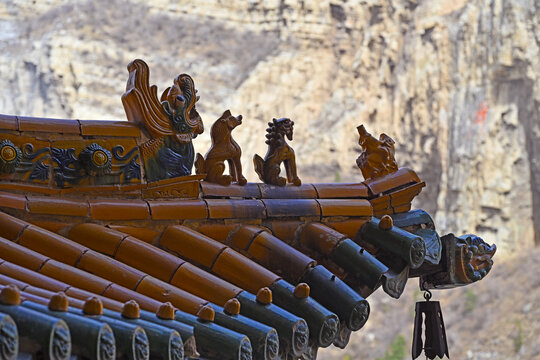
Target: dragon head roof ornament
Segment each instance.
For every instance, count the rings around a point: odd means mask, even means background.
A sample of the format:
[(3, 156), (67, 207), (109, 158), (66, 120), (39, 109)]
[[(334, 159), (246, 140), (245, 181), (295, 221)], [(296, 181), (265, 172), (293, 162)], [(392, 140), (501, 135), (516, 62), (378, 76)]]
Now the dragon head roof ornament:
[(157, 95), (157, 86), (149, 84), (149, 69), (147, 63), (137, 58), (128, 65), (129, 75), (125, 93), (121, 96), (128, 120), (139, 125), (150, 139), (140, 146), (144, 161), (147, 180), (154, 181), (182, 176), (190, 175), (194, 160), (194, 150), (191, 140), (204, 131), (203, 122), (195, 107), (198, 97), (193, 80), (188, 74), (180, 74), (174, 79), (173, 84), (164, 91), (159, 102)]
[(157, 85), (149, 86), (149, 67), (143, 60), (137, 59), (128, 64), (129, 75), (125, 93), (121, 96), (128, 120), (141, 125), (153, 139), (168, 136), (175, 136), (179, 142), (188, 143), (199, 134), (204, 131), (202, 120), (196, 109), (196, 103), (198, 99), (193, 79), (187, 74), (180, 74), (174, 79), (173, 84), (162, 93), (161, 101), (157, 100)]

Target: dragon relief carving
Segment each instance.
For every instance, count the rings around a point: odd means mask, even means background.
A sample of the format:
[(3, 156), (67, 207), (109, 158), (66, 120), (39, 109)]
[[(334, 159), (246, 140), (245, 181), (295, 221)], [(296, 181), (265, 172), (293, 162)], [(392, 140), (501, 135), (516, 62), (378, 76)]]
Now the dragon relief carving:
[(181, 360), (184, 358), (184, 354), (183, 343), (180, 337), (178, 336), (179, 337), (174, 337), (170, 340), (169, 347), (169, 355), (171, 360)]
[(51, 350), (52, 358), (57, 359), (68, 359), (72, 349), (71, 342), (71, 337), (69, 329), (65, 322), (58, 322), (58, 326), (54, 330), (51, 343), (52, 345)]
[[(296, 186), (301, 186), (301, 181), (297, 175), (294, 150), (286, 143), (285, 137), (291, 142), (293, 138), (293, 130), (294, 122), (287, 118), (282, 118), (278, 119), (274, 118), (268, 125), (265, 144), (268, 144), (268, 150), (264, 160), (257, 154), (253, 158), (255, 170), (261, 180), (268, 184), (279, 186), (285, 186), (287, 182), (291, 183)], [(287, 179), (279, 176), (281, 169), (281, 163), (284, 163)]]
[(116, 352), (116, 345), (113, 330), (108, 326), (104, 327), (99, 337), (98, 350), (99, 355), (99, 359), (107, 360), (111, 360), (115, 358)]
[(358, 167), (360, 168), (365, 179), (377, 178), (394, 172), (399, 169), (394, 157), (395, 153), (394, 144), (395, 144), (394, 140), (384, 133), (380, 135), (378, 140), (369, 133), (362, 124), (357, 127), (359, 135), (359, 144), (362, 148), (362, 152), (356, 161)]
[(149, 84), (149, 69), (147, 63), (137, 58), (128, 65), (129, 76), (126, 91), (122, 96), (122, 100), (128, 120), (139, 125), (149, 140), (140, 145), (147, 181), (155, 181), (163, 179), (177, 177), (191, 174), (194, 160), (194, 151), (192, 140), (204, 131), (202, 120), (196, 109), (197, 95), (193, 80), (188, 74), (180, 74), (174, 79), (173, 85), (165, 90), (158, 101), (157, 86)]
[(11, 317), (5, 316), (0, 323), (0, 359), (13, 359), (17, 356), (19, 349), (19, 339), (17, 327), (15, 323)]
[[(241, 148), (232, 137), (231, 133), (233, 129), (242, 124), (242, 115), (233, 116), (228, 109), (211, 127), (211, 138), (212, 144), (204, 159), (201, 154), (197, 154), (195, 165), (197, 174), (206, 174), (205, 181), (216, 183), (227, 186), (233, 181), (240, 185), (244, 185), (248, 182), (242, 173), (241, 156)], [(225, 161), (229, 164), (230, 175), (224, 175), (225, 167)]]

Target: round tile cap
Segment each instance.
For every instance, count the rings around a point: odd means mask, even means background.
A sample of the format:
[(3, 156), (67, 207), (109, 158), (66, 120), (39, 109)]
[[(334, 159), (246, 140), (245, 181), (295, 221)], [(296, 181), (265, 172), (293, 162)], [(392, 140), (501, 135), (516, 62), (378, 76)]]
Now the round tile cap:
[(5, 305), (18, 305), (21, 303), (20, 292), (20, 291), (15, 285), (11, 284), (3, 288), (0, 292), (0, 303), (4, 304)]
[(272, 303), (272, 291), (267, 287), (262, 287), (257, 293), (256, 298), (257, 302), (258, 302), (264, 305), (268, 305)]
[(379, 224), (379, 228), (382, 230), (390, 230), (393, 226), (393, 219), (388, 215), (384, 215), (380, 220)]
[(89, 297), (91, 298), (87, 299), (83, 306), (83, 313), (87, 315), (91, 315), (95, 316), (104, 314), (103, 313), (103, 306), (102, 302), (99, 298), (95, 297)]
[(134, 300), (129, 300), (123, 305), (122, 310), (122, 316), (129, 319), (136, 319), (140, 318), (140, 308), (138, 303)]
[(238, 299), (234, 298), (232, 298), (226, 302), (224, 306), (224, 310), (227, 314), (232, 315), (237, 315), (240, 313), (240, 309), (241, 305)]
[(53, 311), (64, 312), (68, 311), (69, 304), (69, 300), (65, 293), (63, 292), (58, 292), (51, 297), (49, 302), (48, 305), (49, 310)]
[(201, 307), (197, 313), (199, 320), (210, 322), (213, 322), (215, 317), (215, 313), (214, 309), (210, 306), (208, 305), (204, 305), (206, 306)]
[(295, 288), (293, 294), (294, 292), (294, 296), (299, 299), (304, 299), (310, 296), (310, 288), (308, 284), (304, 283), (299, 283)]
[(156, 313), (156, 316), (161, 319), (168, 320), (173, 320), (175, 316), (175, 309), (171, 303), (170, 302), (166, 302), (162, 304), (161, 304), (158, 309)]

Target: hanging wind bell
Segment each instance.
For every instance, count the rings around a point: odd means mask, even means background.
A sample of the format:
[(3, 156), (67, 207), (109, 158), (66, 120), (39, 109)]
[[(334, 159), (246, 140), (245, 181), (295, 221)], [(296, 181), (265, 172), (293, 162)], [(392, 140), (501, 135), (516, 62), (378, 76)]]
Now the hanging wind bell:
[[(445, 354), (449, 359), (449, 354), (441, 308), (439, 301), (430, 301), (432, 295), (429, 290), (425, 290), (424, 295), (425, 301), (420, 301), (416, 303), (412, 350), (412, 358), (415, 359), (420, 356), (423, 349), (428, 360), (436, 357), (442, 358)], [(424, 344), (422, 340), (422, 325), (423, 319), (425, 324), (425, 333)]]

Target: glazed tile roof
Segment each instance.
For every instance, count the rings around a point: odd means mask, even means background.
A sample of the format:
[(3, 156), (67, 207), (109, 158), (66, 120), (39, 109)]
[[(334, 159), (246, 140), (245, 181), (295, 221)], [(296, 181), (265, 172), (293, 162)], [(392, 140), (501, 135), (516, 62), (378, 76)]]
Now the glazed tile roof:
[[(398, 168), (393, 158), (393, 140), (385, 135), (373, 140), (384, 147), (374, 152), (375, 160), (364, 157), (356, 160), (367, 180), (344, 184), (301, 184), (290, 162), (286, 164), (288, 181), (296, 185), (274, 186), (280, 181), (264, 174), (263, 158), (253, 158), (263, 183), (246, 183), (231, 169), (237, 183), (222, 185), (213, 182), (202, 155), (196, 159), (197, 175), (187, 175), (176, 147), (189, 153), (192, 138), (203, 129), (195, 109), (195, 88), (189, 75), (181, 74), (158, 102), (155, 88), (147, 87), (149, 69), (140, 59), (129, 64), (130, 77), (123, 101), (129, 121), (93, 121), (42, 119), (0, 114), (0, 355), (14, 360), (18, 353), (43, 354), (53, 359), (85, 358), (174, 359), (190, 358), (221, 359), (315, 359), (319, 348), (333, 345), (345, 348), (351, 332), (361, 330), (371, 313), (366, 298), (379, 288), (398, 299), (409, 277), (419, 277), (423, 288), (445, 288), (469, 284), (484, 277), (490, 269), (495, 248), (473, 236), (440, 238), (429, 215), (421, 210), (411, 210), (411, 203), (425, 185), (412, 169)], [(169, 101), (182, 105), (191, 104), (183, 117), (192, 133), (178, 132)], [(267, 144), (275, 140), (277, 126), (284, 124), (292, 131), (291, 119), (274, 119), (267, 130)], [(242, 122), (227, 112), (219, 120)], [(372, 162), (383, 163), (382, 156), (392, 159), (378, 169)], [(369, 135), (359, 126), (360, 137)]]
[[(411, 200), (423, 185), (412, 171), (403, 169), (393, 176), (389, 186), (368, 186), (362, 183), (331, 186), (327, 184), (306, 184), (299, 187), (279, 187), (252, 183), (245, 187), (231, 186), (231, 191), (217, 185), (200, 182), (199, 198), (146, 199), (142, 192), (121, 198), (96, 196), (94, 192), (79, 191), (60, 197), (40, 191), (30, 192), (28, 187), (9, 182), (0, 195), (2, 209), (12, 214), (0, 213), (0, 247), (2, 251), (0, 267), (0, 285), (17, 285), (26, 300), (45, 304), (59, 291), (68, 296), (70, 307), (82, 308), (85, 300), (94, 296), (110, 311), (121, 312), (125, 302), (135, 300), (144, 311), (156, 312), (162, 302), (168, 302), (187, 315), (203, 317), (205, 306), (212, 305), (212, 313), (226, 311), (232, 299), (238, 299), (241, 313), (248, 314), (244, 321), (232, 321), (226, 312), (213, 320), (231, 330), (249, 332), (253, 354), (260, 357), (272, 343), (262, 341), (253, 334), (262, 332), (268, 337), (264, 322), (278, 326), (278, 335), (292, 330), (292, 339), (280, 339), (281, 352), (293, 352), (300, 335), (289, 328), (304, 317), (310, 330), (319, 336), (306, 343), (309, 347), (328, 346), (337, 334), (337, 328), (330, 339), (324, 339), (324, 326), (336, 326), (334, 311), (338, 311), (345, 322), (340, 326), (359, 328), (345, 319), (352, 314), (339, 310), (339, 305), (328, 303), (329, 310), (311, 301), (293, 300), (282, 294), (289, 286), (313, 279), (302, 297), (315, 290), (317, 277), (305, 275), (314, 269), (323, 270), (316, 262), (329, 260), (334, 248), (346, 239), (353, 238), (359, 227), (374, 215), (373, 202), (385, 197), (389, 199), (381, 211), (393, 213), (391, 196), (397, 188), (402, 195), (396, 199)], [(274, 310), (269, 310), (272, 315), (264, 315), (264, 288), (273, 289)], [(353, 295), (350, 300), (365, 307), (366, 303), (360, 295)], [(351, 292), (345, 282), (339, 282), (340, 291)], [(212, 354), (215, 349), (202, 349), (198, 352)], [(280, 319), (285, 325), (269, 320), (270, 316)], [(335, 223), (338, 229), (348, 229), (344, 234), (332, 228)], [(374, 290), (379, 280), (373, 280), (370, 285)]]

